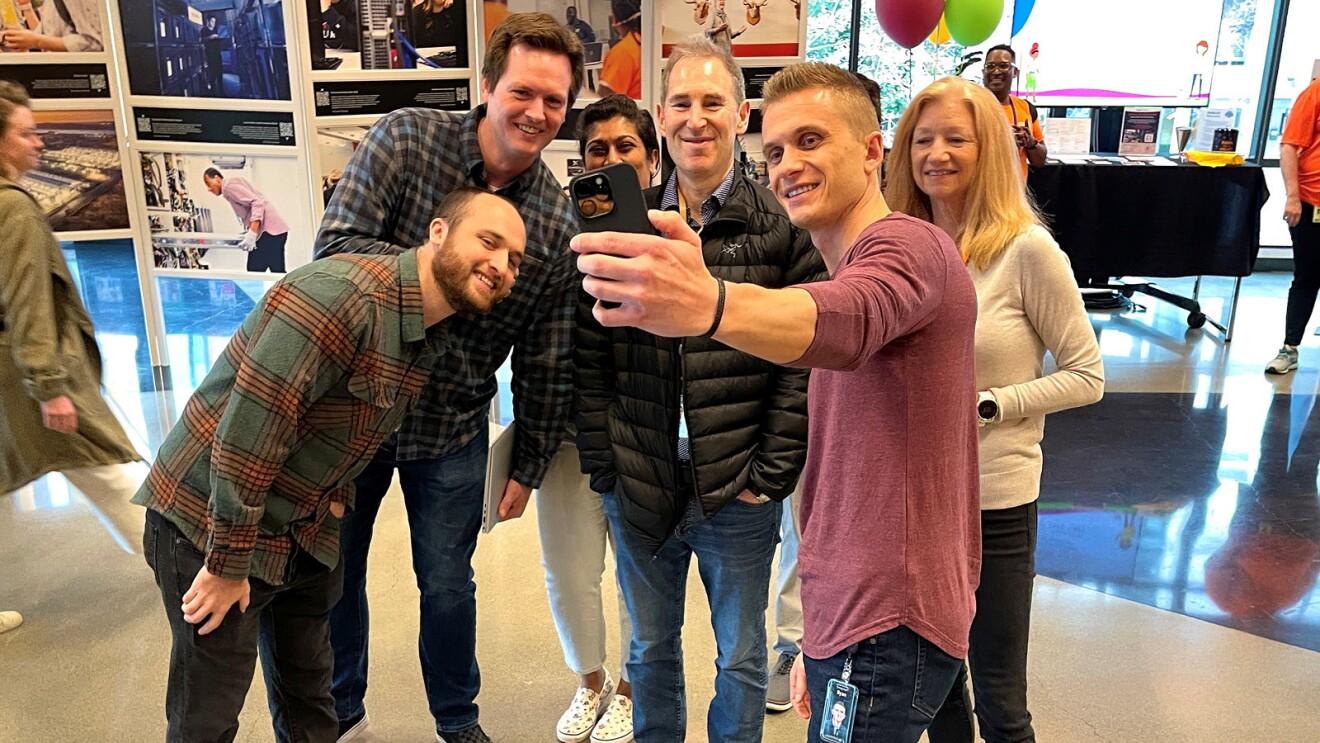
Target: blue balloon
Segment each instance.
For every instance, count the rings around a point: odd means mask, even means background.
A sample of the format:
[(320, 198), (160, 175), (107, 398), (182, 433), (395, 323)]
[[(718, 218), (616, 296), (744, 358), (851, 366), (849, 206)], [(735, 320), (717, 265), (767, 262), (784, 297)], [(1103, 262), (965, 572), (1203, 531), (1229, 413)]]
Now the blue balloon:
[(1035, 0), (1015, 0), (1012, 24), (1011, 36), (1016, 36), (1023, 28), (1034, 8)]

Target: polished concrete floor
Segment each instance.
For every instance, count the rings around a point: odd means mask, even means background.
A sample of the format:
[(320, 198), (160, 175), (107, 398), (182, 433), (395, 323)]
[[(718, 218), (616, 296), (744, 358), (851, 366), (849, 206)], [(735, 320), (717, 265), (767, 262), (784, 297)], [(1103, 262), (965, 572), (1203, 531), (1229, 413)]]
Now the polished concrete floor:
[[(1145, 312), (1093, 313), (1108, 372), (1107, 398), (1095, 407), (1054, 415), (1047, 426), (1030, 677), (1032, 707), (1041, 741), (1320, 741), (1320, 601), (1315, 587), (1320, 555), (1316, 476), (1320, 450), (1320, 338), (1307, 337), (1298, 374), (1272, 380), (1260, 371), (1277, 348), (1288, 276), (1263, 273), (1246, 280), (1235, 340), (1226, 346), (1217, 330), (1186, 330), (1185, 312), (1137, 296)], [(0, 639), (0, 741), (159, 741), (168, 639), (158, 593), (140, 556), (127, 554), (64, 479), (54, 475), (0, 500), (0, 609), (22, 610), (28, 623)], [(547, 741), (576, 681), (565, 669), (547, 607), (534, 515), (529, 514), (482, 537), (476, 557), (483, 724), (498, 742)], [(108, 384), (126, 422), (148, 451), (158, 442), (176, 409), (259, 288), (213, 282), (174, 288), (166, 304), (175, 391), (144, 394), (132, 319), (103, 317), (116, 304), (113, 272), (97, 270), (95, 282), (107, 301), (92, 307), (108, 351)], [(369, 587), (373, 609), (372, 683), (368, 697), (375, 741), (432, 741), (416, 656), (417, 605), (401, 498), (391, 496), (382, 510)], [(704, 711), (712, 693), (714, 646), (704, 599), (696, 579), (690, 582), (685, 643), (689, 683), (689, 740), (705, 740)], [(272, 741), (259, 676), (244, 712), (239, 741)], [(765, 741), (801, 741), (806, 725), (790, 713), (767, 718)], [(1232, 283), (1209, 279), (1203, 289), (1207, 312), (1216, 317)], [(1190, 281), (1168, 281), (1169, 288), (1190, 290)], [(78, 262), (97, 263), (90, 250)]]

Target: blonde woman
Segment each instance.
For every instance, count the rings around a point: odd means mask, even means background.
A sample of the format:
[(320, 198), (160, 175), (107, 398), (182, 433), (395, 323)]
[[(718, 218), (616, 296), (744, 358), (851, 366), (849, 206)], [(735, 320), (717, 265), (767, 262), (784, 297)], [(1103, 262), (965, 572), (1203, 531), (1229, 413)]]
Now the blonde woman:
[[(1022, 184), (1013, 135), (992, 93), (954, 76), (934, 82), (914, 98), (898, 125), (885, 194), (891, 208), (937, 225), (955, 240), (975, 284), (978, 300), (976, 340), (983, 558), (976, 616), (971, 627), (969, 661), (981, 735), (987, 741), (1034, 741), (1026, 695), (1026, 668), (1042, 454), (1040, 446), (1046, 414), (1097, 402), (1104, 391), (1101, 355), (1066, 257), (1044, 227)], [(974, 740), (964, 682), (959, 680), (929, 730), (931, 743)], [(1059, 370), (1043, 374), (1043, 358), (1048, 350)]]

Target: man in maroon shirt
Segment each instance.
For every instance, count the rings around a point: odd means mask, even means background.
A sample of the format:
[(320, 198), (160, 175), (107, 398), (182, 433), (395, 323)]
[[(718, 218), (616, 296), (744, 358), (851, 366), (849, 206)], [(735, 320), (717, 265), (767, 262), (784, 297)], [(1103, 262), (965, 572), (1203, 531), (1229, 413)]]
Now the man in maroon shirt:
[(793, 697), (800, 714), (813, 716), (808, 741), (821, 740), (823, 712), (837, 699), (829, 680), (843, 679), (858, 688), (851, 741), (916, 742), (943, 700), (965, 658), (980, 562), (974, 339), (977, 297), (952, 239), (931, 225), (890, 211), (877, 183), (884, 148), (867, 94), (847, 72), (818, 62), (788, 66), (765, 85), (763, 139), (773, 189), (795, 225), (807, 229), (831, 272), (829, 281), (778, 290), (718, 280), (706, 270), (695, 234), (675, 215), (651, 211), (651, 221), (664, 237), (601, 233), (573, 238), (585, 289), (597, 299), (621, 303), (615, 308), (597, 304), (593, 314), (605, 326), (634, 326), (665, 337), (709, 335), (730, 347), (789, 366), (816, 368), (809, 391), (809, 455), (803, 482), (801, 574), (805, 621), (804, 662), (794, 671)]

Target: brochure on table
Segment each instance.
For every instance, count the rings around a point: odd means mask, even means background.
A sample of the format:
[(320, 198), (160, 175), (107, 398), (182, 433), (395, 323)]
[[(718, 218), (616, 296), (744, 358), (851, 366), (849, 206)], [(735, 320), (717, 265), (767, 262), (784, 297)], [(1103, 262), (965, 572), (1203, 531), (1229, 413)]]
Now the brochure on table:
[(1091, 118), (1076, 118), (1050, 117), (1044, 123), (1044, 132), (1047, 149), (1051, 157), (1062, 159), (1062, 156), (1075, 155), (1083, 155), (1090, 152), (1091, 142), (1092, 122)]
[(1232, 109), (1203, 109), (1198, 114), (1191, 140), (1186, 149), (1194, 151), (1205, 152), (1214, 151), (1214, 134), (1217, 129), (1235, 128), (1236, 124), (1237, 112)]
[(1154, 156), (1158, 149), (1158, 140), (1162, 108), (1125, 108), (1123, 114), (1118, 149), (1120, 155), (1139, 155)]

